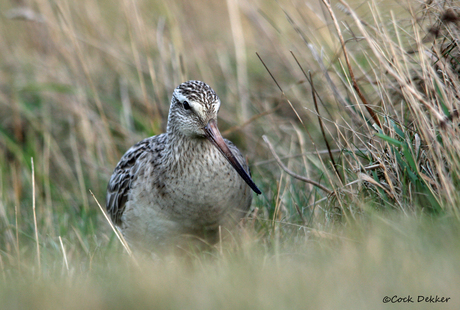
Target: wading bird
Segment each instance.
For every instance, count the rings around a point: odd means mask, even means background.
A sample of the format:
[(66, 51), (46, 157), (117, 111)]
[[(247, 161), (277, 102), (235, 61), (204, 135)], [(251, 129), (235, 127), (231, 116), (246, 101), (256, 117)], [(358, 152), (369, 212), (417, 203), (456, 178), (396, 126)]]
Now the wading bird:
[(210, 245), (219, 241), (219, 226), (226, 227), (234, 226), (249, 210), (252, 199), (251, 189), (258, 194), (261, 193), (250, 177), (249, 169), (242, 154), (235, 145), (221, 136), (217, 126), (217, 116), (221, 103), (213, 89), (204, 82), (192, 80), (181, 84), (174, 91), (171, 100), (166, 133), (147, 138), (134, 145), (123, 156), (113, 172), (107, 188), (106, 207), (111, 219), (119, 228), (130, 246), (155, 253), (171, 247), (184, 245), (184, 241), (203, 240)]

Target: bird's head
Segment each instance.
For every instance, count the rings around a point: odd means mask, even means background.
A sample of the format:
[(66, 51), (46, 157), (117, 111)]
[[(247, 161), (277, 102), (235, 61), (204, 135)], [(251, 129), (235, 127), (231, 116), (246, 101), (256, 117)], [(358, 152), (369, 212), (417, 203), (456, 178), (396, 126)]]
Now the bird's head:
[(186, 136), (191, 137), (206, 137), (205, 128), (208, 124), (212, 120), (217, 121), (217, 116), (220, 106), (220, 99), (212, 88), (204, 82), (192, 80), (181, 84), (174, 90), (171, 102), (168, 123), (169, 130), (177, 131)]

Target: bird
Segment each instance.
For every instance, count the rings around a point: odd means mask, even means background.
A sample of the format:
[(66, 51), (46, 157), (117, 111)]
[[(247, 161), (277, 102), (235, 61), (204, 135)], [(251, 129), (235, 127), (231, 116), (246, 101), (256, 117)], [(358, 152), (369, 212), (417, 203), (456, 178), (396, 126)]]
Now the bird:
[(217, 114), (221, 106), (221, 102), (215, 91), (207, 84), (201, 81), (191, 80), (179, 85), (173, 92), (170, 104), (166, 132), (145, 139), (132, 146), (121, 158), (114, 170), (107, 187), (106, 202), (106, 209), (112, 221), (123, 235), (130, 247), (140, 251), (157, 254), (196, 243), (212, 245), (219, 241), (219, 230), (233, 227), (249, 212), (254, 192), (259, 195), (261, 191), (252, 180), (247, 162), (241, 152), (232, 142), (223, 138), (217, 126)]

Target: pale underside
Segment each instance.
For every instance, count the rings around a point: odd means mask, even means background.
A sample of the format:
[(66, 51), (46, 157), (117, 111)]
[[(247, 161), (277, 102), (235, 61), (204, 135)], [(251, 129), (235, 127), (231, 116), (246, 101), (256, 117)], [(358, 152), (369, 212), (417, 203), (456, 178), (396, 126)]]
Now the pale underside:
[[(184, 242), (197, 242), (201, 239), (208, 243), (212, 244), (218, 241), (219, 225), (225, 230), (234, 226), (249, 210), (252, 198), (252, 192), (250, 188), (219, 151), (207, 140), (203, 138), (192, 139), (177, 137), (168, 141), (168, 133), (144, 139), (127, 151), (118, 164), (110, 180), (107, 193), (107, 209), (113, 220), (119, 227), (130, 246), (153, 252), (161, 251), (167, 248), (183, 245)], [(230, 141), (226, 140), (232, 152), (248, 173), (248, 167), (241, 153)]]

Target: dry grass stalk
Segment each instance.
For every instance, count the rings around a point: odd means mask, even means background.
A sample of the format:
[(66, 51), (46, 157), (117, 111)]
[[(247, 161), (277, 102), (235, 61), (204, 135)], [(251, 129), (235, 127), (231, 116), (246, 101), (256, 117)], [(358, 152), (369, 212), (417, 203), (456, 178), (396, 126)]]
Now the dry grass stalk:
[(120, 242), (123, 246), (126, 251), (129, 255), (129, 256), (133, 257), (132, 252), (128, 244), (121, 233), (118, 230), (113, 224), (106, 212), (104, 208), (101, 206), (91, 190), (89, 190), (91, 194), (96, 202), (99, 208), (103, 214), (105, 218), (109, 224), (112, 230), (115, 234)]
[(287, 173), (293, 177), (304, 182), (311, 184), (321, 189), (330, 195), (334, 192), (333, 191), (324, 186), (317, 182), (308, 178), (301, 176), (295, 173), (287, 167), (284, 164), (278, 156), (275, 151), (272, 145), (268, 139), (264, 134), (263, 138), (265, 142), (268, 146), (272, 154), (275, 158), (280, 167)]
[(352, 81), (353, 88), (354, 88), (369, 114), (370, 114), (372, 118), (379, 128), (382, 128), (382, 125), (376, 114), (368, 102), (361, 90), (355, 78), (354, 74), (349, 58), (345, 42), (343, 38), (342, 33), (338, 24), (337, 19), (330, 5), (330, 0), (322, 0), (328, 10), (331, 16), (338, 34), (341, 44), (343, 52), (348, 69), (349, 74)]
[(41, 261), (40, 248), (38, 232), (37, 219), (36, 213), (35, 184), (35, 174), (34, 161), (32, 157), (31, 159), (32, 179), (32, 203), (33, 209), (34, 227), (35, 233), (36, 251), (36, 255), (37, 259), (38, 269), (41, 270)]

